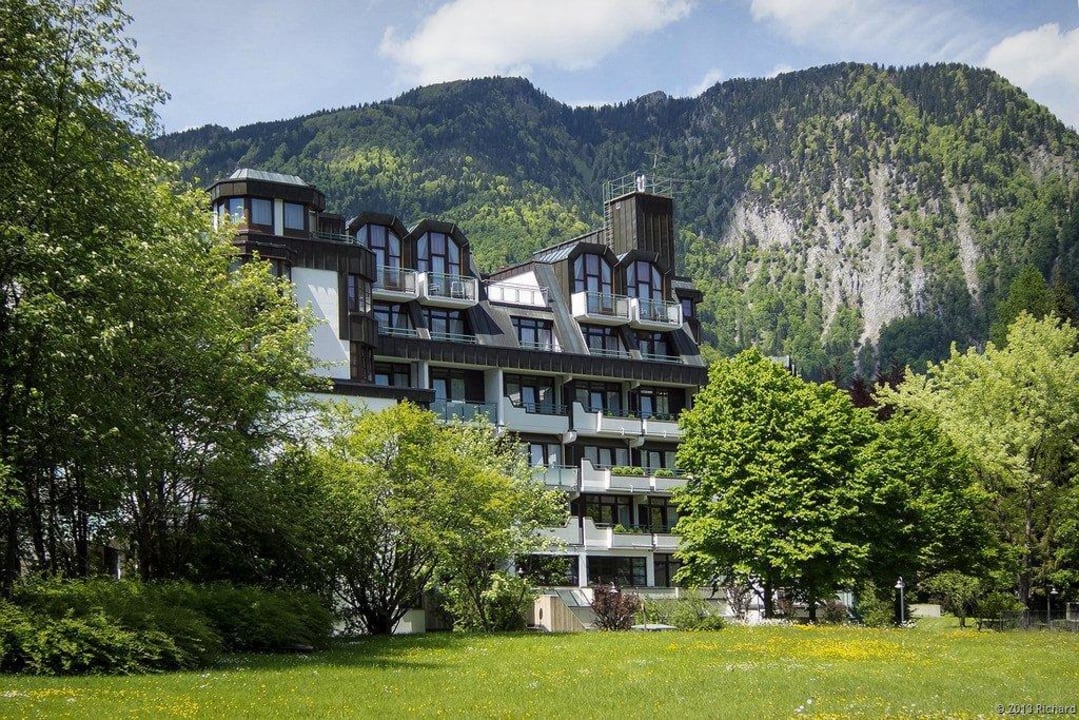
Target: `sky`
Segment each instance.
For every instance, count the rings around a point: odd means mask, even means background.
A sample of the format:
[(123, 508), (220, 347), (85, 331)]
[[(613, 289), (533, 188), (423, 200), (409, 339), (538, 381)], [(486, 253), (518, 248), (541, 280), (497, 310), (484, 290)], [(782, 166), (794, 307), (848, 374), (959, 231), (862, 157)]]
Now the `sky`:
[(160, 112), (165, 133), (213, 123), (233, 128), (257, 122), (284, 119), (328, 109), (390, 99), (414, 87), (450, 80), (497, 75), (525, 77), (552, 98), (571, 105), (599, 105), (629, 100), (658, 90), (677, 97), (695, 96), (719, 81), (740, 77), (763, 77), (844, 60), (899, 65), (952, 61), (995, 69), (1072, 127), (1079, 128), (1079, 0), (613, 0), (202, 0), (125, 0), (125, 11), (133, 17), (127, 33), (135, 39), (148, 77), (172, 95)]

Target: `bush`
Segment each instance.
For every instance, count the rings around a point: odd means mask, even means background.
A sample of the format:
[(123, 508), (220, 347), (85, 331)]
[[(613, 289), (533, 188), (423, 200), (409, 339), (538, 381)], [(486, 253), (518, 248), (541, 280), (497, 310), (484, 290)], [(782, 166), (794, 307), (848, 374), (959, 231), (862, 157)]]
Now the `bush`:
[(890, 599), (885, 599), (871, 586), (865, 585), (858, 594), (855, 609), (863, 624), (870, 627), (886, 627), (894, 625), (896, 621), (895, 609)]
[(833, 598), (825, 602), (821, 608), (820, 618), (824, 623), (835, 624), (841, 624), (846, 622), (848, 618), (848, 609), (846, 605), (837, 599)]
[(645, 469), (641, 467), (631, 466), (615, 466), (610, 469), (612, 475), (627, 477), (644, 477), (646, 473)]
[(977, 602), (976, 609), (979, 618), (996, 621), (988, 625), (991, 627), (1003, 629), (1015, 625), (1020, 615), (1025, 609), (1024, 605), (1011, 594), (1000, 592), (991, 592)]
[(529, 580), (497, 572), (492, 578), (491, 586), (481, 593), (482, 616), (463, 589), (451, 584), (448, 590), (447, 602), (452, 615), (454, 630), (493, 632), (521, 631), (527, 628), (527, 618), (536, 594)]
[(725, 619), (713, 610), (713, 606), (702, 598), (681, 598), (677, 599), (657, 599), (644, 601), (641, 613), (641, 621), (648, 623), (657, 623), (670, 625), (686, 630), (710, 631), (723, 629), (726, 625)]
[(195, 667), (211, 662), (222, 651), (269, 651), (324, 647), (332, 630), (333, 616), (310, 594), (223, 585), (201, 586), (180, 582), (156, 584), (95, 579), (76, 581), (50, 580), (21, 583), (14, 591), (14, 603), (0, 603), (0, 670), (53, 674), (71, 674), (93, 672), (134, 672)]
[(613, 585), (598, 585), (593, 588), (593, 599), (591, 607), (596, 616), (594, 623), (597, 628), (604, 630), (629, 630), (634, 622), (634, 617), (641, 607), (641, 601), (637, 593), (623, 592)]

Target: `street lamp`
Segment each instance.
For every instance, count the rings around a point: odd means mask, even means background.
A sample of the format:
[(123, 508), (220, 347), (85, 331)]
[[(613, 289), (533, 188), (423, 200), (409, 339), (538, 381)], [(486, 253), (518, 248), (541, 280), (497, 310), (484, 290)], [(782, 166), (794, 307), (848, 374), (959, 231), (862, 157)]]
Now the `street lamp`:
[(900, 576), (894, 587), (899, 591), (900, 611), (900, 625), (905, 624), (904, 592), (905, 586), (904, 579)]
[(1055, 586), (1047, 593), (1047, 626), (1050, 630), (1052, 629), (1051, 620), (1051, 606), (1052, 598), (1059, 594)]

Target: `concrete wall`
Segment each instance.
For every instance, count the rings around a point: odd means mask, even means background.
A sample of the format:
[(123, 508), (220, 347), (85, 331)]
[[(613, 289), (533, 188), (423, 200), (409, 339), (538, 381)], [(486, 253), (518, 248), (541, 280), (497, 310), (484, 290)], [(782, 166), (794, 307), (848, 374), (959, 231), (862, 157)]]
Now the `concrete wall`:
[(531, 620), (532, 625), (543, 628), (550, 632), (578, 632), (587, 629), (569, 607), (557, 595), (541, 595), (534, 602)]
[(312, 330), (311, 356), (317, 361), (330, 363), (330, 367), (320, 367), (315, 370), (316, 374), (344, 379), (350, 378), (350, 358), (348, 341), (340, 339), (340, 304), (338, 274), (332, 271), (303, 268), (293, 268), (292, 277), (297, 303), (301, 306), (310, 306), (319, 322)]

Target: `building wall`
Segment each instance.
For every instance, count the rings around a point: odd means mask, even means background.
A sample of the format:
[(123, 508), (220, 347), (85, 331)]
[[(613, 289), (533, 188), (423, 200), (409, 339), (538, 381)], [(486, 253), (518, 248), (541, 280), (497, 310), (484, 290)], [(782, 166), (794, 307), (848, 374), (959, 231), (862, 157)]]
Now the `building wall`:
[(348, 379), (350, 374), (350, 358), (348, 340), (341, 340), (340, 315), (339, 280), (338, 273), (332, 271), (293, 267), (292, 278), (298, 305), (311, 307), (318, 322), (312, 330), (311, 355), (320, 363), (330, 363), (330, 367), (318, 367), (315, 374), (337, 378)]

